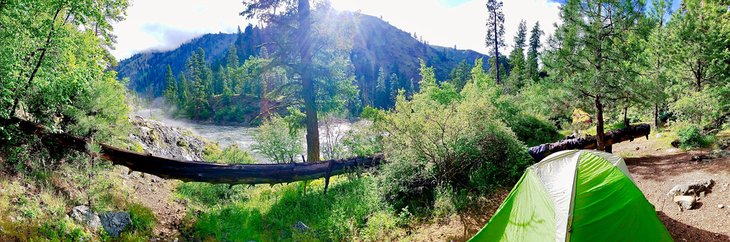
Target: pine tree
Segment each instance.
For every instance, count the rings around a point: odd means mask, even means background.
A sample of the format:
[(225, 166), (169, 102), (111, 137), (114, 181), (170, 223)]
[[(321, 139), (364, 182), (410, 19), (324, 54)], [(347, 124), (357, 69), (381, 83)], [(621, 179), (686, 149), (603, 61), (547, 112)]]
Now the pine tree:
[(526, 65), (525, 61), (524, 50), (526, 43), (526, 23), (523, 19), (519, 24), (517, 33), (514, 39), (515, 43), (512, 51), (509, 57), (509, 62), (511, 67), (510, 74), (507, 81), (505, 88), (508, 93), (512, 93), (522, 88), (526, 79), (524, 74), (526, 69), (525, 65)]
[(501, 1), (493, 0), (488, 0), (486, 5), (488, 12), (488, 17), (486, 27), (487, 27), (486, 44), (487, 48), (493, 49), (493, 56), (492, 56), (495, 60), (496, 65), (493, 65), (495, 72), (495, 79), (497, 83), (501, 83), (500, 64), (500, 58), (499, 49), (505, 46), (504, 39), (504, 16), (502, 9), (503, 4)]
[(455, 87), (457, 91), (461, 91), (465, 85), (470, 76), (471, 66), (465, 61), (467, 60), (462, 60), (451, 72), (450, 74), (451, 82)]
[(177, 104), (177, 81), (174, 76), (171, 68), (168, 64), (165, 77), (166, 89), (164, 92), (164, 96), (167, 100), (169, 102), (173, 104)]
[(538, 62), (539, 54), (539, 49), (541, 45), (540, 37), (543, 35), (543, 31), (540, 29), (539, 22), (536, 22), (531, 31), (531, 35), (530, 35), (528, 52), (527, 56), (526, 77), (536, 83), (539, 79), (539, 66)]
[[(604, 128), (604, 116), (606, 105), (624, 98), (626, 93), (635, 93), (634, 90), (641, 90), (640, 82), (636, 82), (641, 64), (642, 52), (641, 44), (646, 36), (640, 36), (643, 32), (644, 2), (640, 0), (568, 0), (561, 10), (562, 25), (557, 28), (555, 35), (554, 44), (557, 48), (551, 50), (551, 76), (561, 80), (569, 87), (587, 99), (595, 108), (597, 150), (610, 150), (610, 145), (606, 143)], [(623, 63), (634, 63), (629, 66)]]

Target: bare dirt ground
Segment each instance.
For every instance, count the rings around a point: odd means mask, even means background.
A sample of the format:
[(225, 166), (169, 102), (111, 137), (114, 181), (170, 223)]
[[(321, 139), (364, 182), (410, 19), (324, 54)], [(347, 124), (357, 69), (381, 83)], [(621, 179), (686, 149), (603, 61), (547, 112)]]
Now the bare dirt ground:
[[(635, 157), (625, 159), (633, 178), (648, 200), (654, 205), (658, 215), (676, 241), (730, 241), (730, 190), (728, 186), (730, 182), (730, 157), (701, 161), (692, 161), (692, 156), (705, 154), (709, 151), (698, 151), (682, 152), (675, 149), (661, 149), (653, 148), (651, 142), (641, 139), (634, 142), (614, 146), (614, 151), (623, 152), (630, 150), (635, 150)], [(695, 181), (700, 179), (712, 179), (715, 183), (710, 192), (704, 197), (700, 197), (695, 209), (680, 211), (678, 206), (672, 202), (672, 197), (667, 196), (668, 191), (679, 183)]]
[(185, 206), (174, 200), (174, 193), (175, 185), (180, 181), (172, 180), (165, 180), (153, 175), (134, 172), (126, 176), (126, 167), (122, 172), (126, 178), (127, 185), (131, 187), (133, 191), (133, 201), (138, 202), (152, 210), (157, 220), (157, 225), (153, 231), (156, 237), (165, 241), (179, 237), (179, 230), (186, 213)]

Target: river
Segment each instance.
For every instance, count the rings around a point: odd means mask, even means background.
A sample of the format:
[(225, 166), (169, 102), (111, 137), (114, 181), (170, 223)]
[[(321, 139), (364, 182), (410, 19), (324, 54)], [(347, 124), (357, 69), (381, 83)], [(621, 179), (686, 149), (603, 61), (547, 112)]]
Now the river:
[[(221, 125), (194, 122), (190, 120), (178, 119), (171, 117), (161, 107), (145, 107), (133, 111), (134, 115), (161, 122), (169, 126), (184, 128), (189, 130), (207, 140), (216, 142), (222, 149), (235, 144), (240, 148), (249, 152), (259, 161), (265, 163), (271, 161), (256, 152), (252, 151), (251, 146), (257, 142), (252, 138), (257, 129), (256, 127), (241, 126)], [(341, 142), (346, 132), (350, 130), (353, 124), (345, 119), (329, 119), (320, 121), (320, 138), (322, 153), (327, 152), (328, 144)], [(306, 150), (305, 136), (302, 136), (303, 150)], [(297, 160), (302, 160), (298, 156)]]

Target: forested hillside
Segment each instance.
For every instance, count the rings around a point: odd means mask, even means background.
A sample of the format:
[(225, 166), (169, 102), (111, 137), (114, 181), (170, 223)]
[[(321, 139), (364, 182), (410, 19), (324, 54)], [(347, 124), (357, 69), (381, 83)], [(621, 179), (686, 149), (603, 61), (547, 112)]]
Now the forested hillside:
[[(375, 92), (379, 75), (385, 75), (388, 89), (404, 88), (410, 94), (414, 86), (418, 85), (418, 67), (419, 59), (423, 59), (429, 66), (433, 66), (439, 79), (450, 79), (450, 73), (460, 62), (464, 61), (471, 66), (477, 58), (487, 58), (486, 56), (475, 51), (435, 46), (418, 39), (416, 35), (402, 31), (383, 20), (369, 15), (350, 13), (343, 13), (337, 18), (324, 18), (316, 20), (324, 26), (335, 25), (332, 21), (353, 21), (355, 30), (349, 38), (353, 39), (349, 57), (354, 69), (353, 75), (357, 81), (363, 101), (373, 105), (376, 99), (381, 98)], [(129, 87), (142, 95), (161, 96), (166, 88), (165, 81), (166, 68), (168, 64), (175, 75), (185, 70), (186, 62), (198, 48), (204, 49), (208, 66), (214, 69), (221, 65), (225, 65), (225, 58), (230, 45), (236, 46), (238, 59), (242, 62), (252, 56), (261, 56), (261, 47), (269, 48), (268, 52), (273, 52), (272, 47), (265, 44), (271, 42), (277, 33), (272, 27), (263, 28), (250, 25), (234, 34), (207, 34), (192, 40), (171, 51), (141, 53), (121, 61), (116, 69), (119, 73), (120, 78), (129, 78)], [(392, 106), (393, 102), (377, 104), (380, 106)]]

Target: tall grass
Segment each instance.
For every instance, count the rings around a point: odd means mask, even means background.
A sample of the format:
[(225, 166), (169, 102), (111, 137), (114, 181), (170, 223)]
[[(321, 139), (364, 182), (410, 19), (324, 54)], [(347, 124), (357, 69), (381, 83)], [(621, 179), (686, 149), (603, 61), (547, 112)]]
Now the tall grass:
[[(228, 241), (279, 241), (284, 240), (309, 241), (380, 240), (394, 237), (402, 233), (402, 229), (397, 227), (397, 218), (391, 210), (380, 202), (373, 178), (368, 176), (359, 178), (336, 177), (332, 179), (327, 195), (323, 194), (323, 182), (319, 180), (311, 182), (305, 187), (303, 182), (281, 185), (246, 188), (242, 186), (235, 186), (231, 189), (225, 186), (196, 183), (186, 183), (178, 187), (177, 195), (188, 201), (194, 209), (187, 217), (190, 226), (184, 230), (184, 235), (192, 239)], [(294, 228), (301, 221), (308, 229)]]

